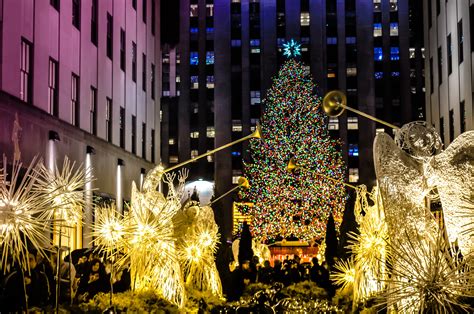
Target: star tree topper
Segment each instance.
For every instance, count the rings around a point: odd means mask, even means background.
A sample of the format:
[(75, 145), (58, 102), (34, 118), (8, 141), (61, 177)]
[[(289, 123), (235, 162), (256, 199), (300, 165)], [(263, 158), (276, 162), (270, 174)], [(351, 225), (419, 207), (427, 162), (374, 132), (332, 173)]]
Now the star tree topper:
[(283, 55), (287, 57), (289, 60), (289, 58), (301, 56), (301, 44), (297, 42), (293, 39), (290, 40), (283, 44)]

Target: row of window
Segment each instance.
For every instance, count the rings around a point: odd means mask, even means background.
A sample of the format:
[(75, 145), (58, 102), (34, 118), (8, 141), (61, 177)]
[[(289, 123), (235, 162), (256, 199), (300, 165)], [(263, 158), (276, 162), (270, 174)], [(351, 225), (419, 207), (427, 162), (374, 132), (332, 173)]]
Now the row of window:
[[(97, 24), (98, 4), (98, 0), (92, 0), (91, 7), (91, 27), (92, 25), (91, 39), (94, 44), (97, 45)], [(81, 0), (72, 0), (72, 24), (80, 31), (81, 15)], [(156, 19), (155, 14), (156, 2), (155, 0), (151, 0), (151, 31), (153, 35), (155, 35), (156, 27)], [(145, 24), (147, 23), (147, 0), (142, 0), (142, 19)], [(50, 0), (50, 5), (54, 8), (59, 12), (60, 8), (60, 0)], [(132, 0), (132, 5), (133, 9), (137, 10), (136, 0)]]
[[(350, 130), (358, 130), (358, 117), (347, 117), (347, 129)], [(339, 130), (339, 119), (336, 117), (331, 117), (329, 118), (328, 129), (331, 130)]]
[[(31, 103), (32, 78), (31, 74), (32, 44), (26, 40), (22, 39), (21, 47), (20, 88), (20, 99), (26, 102)], [(48, 71), (48, 110), (51, 115), (59, 117), (59, 68), (58, 61), (50, 57)], [(71, 123), (79, 128), (80, 122), (80, 104), (79, 100), (80, 78), (77, 74), (71, 72), (71, 98), (70, 102), (71, 110)], [(90, 109), (89, 113), (90, 121), (90, 133), (97, 136), (97, 88), (90, 86)], [(106, 100), (106, 140), (112, 143), (112, 126), (113, 128), (112, 112), (113, 108), (112, 103), (112, 99), (107, 97)], [(120, 147), (125, 148), (125, 110), (122, 106), (120, 109)], [(132, 153), (136, 154), (136, 117), (132, 115)], [(143, 122), (142, 133), (142, 155), (145, 159), (146, 153), (146, 124)], [(154, 163), (154, 148), (152, 148), (152, 160)], [(152, 138), (154, 138), (154, 130), (152, 130)], [(154, 147), (154, 139), (151, 146)]]

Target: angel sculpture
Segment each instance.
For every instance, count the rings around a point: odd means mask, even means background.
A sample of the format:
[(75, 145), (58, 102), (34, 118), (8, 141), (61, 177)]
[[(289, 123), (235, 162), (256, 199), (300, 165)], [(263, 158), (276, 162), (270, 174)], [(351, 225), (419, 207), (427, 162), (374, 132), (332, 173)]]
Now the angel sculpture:
[(162, 167), (158, 166), (146, 175), (142, 191), (139, 191), (134, 182), (132, 186), (131, 201), (129, 216), (129, 236), (127, 242), (128, 247), (125, 257), (122, 261), (129, 261), (132, 277), (132, 285), (135, 290), (156, 290), (166, 299), (179, 306), (183, 306), (186, 297), (185, 290), (177, 255), (174, 234), (173, 218), (181, 206), (179, 191), (183, 190), (185, 175), (181, 174), (178, 179), (179, 183), (177, 191), (173, 184), (176, 174), (167, 174), (164, 180), (168, 186), (168, 193), (167, 197), (156, 190), (164, 172)]
[(173, 220), (175, 227), (175, 236), (177, 243), (177, 247), (178, 255), (186, 287), (202, 291), (207, 291), (217, 296), (222, 297), (222, 286), (215, 262), (214, 257), (219, 240), (218, 227), (214, 219), (214, 214), (212, 208), (208, 206), (201, 207), (198, 202), (192, 201), (188, 201), (184, 206), (175, 216)]

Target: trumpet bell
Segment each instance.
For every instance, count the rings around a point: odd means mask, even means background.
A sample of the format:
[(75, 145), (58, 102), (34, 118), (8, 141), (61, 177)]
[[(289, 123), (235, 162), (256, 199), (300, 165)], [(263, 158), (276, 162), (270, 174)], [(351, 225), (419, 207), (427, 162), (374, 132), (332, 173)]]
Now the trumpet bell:
[(323, 109), (327, 115), (332, 117), (336, 117), (342, 114), (344, 111), (347, 104), (347, 100), (346, 95), (342, 92), (338, 90), (334, 90), (329, 92), (324, 96), (322, 104), (323, 108)]
[(247, 178), (243, 177), (239, 177), (238, 180), (238, 186), (239, 186), (245, 189), (249, 189), (250, 186)]
[(260, 139), (262, 135), (262, 133), (260, 132), (262, 132), (260, 124), (257, 123), (255, 131), (251, 134), (251, 138), (255, 138)]
[(287, 166), (287, 171), (291, 171), (290, 172), (296, 169), (297, 167), (296, 161), (293, 159), (295, 158), (291, 158), (288, 163)]

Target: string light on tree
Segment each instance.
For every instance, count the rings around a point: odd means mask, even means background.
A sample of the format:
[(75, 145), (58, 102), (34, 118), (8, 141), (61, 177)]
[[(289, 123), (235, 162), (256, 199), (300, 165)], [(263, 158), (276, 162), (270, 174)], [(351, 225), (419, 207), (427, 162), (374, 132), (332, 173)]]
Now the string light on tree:
[[(251, 159), (244, 163), (244, 170), (250, 184), (250, 189), (241, 192), (242, 197), (255, 205), (243, 207), (243, 213), (252, 217), (252, 230), (255, 237), (262, 240), (271, 240), (279, 236), (286, 237), (292, 235), (305, 240), (324, 237), (327, 219), (332, 211), (336, 222), (340, 220), (341, 213), (345, 206), (346, 192), (342, 183), (335, 182), (327, 177), (343, 182), (345, 170), (341, 152), (338, 148), (338, 142), (330, 137), (327, 125), (327, 118), (321, 110), (321, 98), (313, 94), (314, 86), (310, 76), (299, 61), (291, 59), (282, 66), (265, 101), (265, 108), (261, 120), (263, 134), (259, 141), (251, 140), (249, 148)], [(286, 166), (291, 157), (296, 159), (303, 170), (292, 172), (287, 171)], [(316, 173), (324, 175), (319, 177)]]

